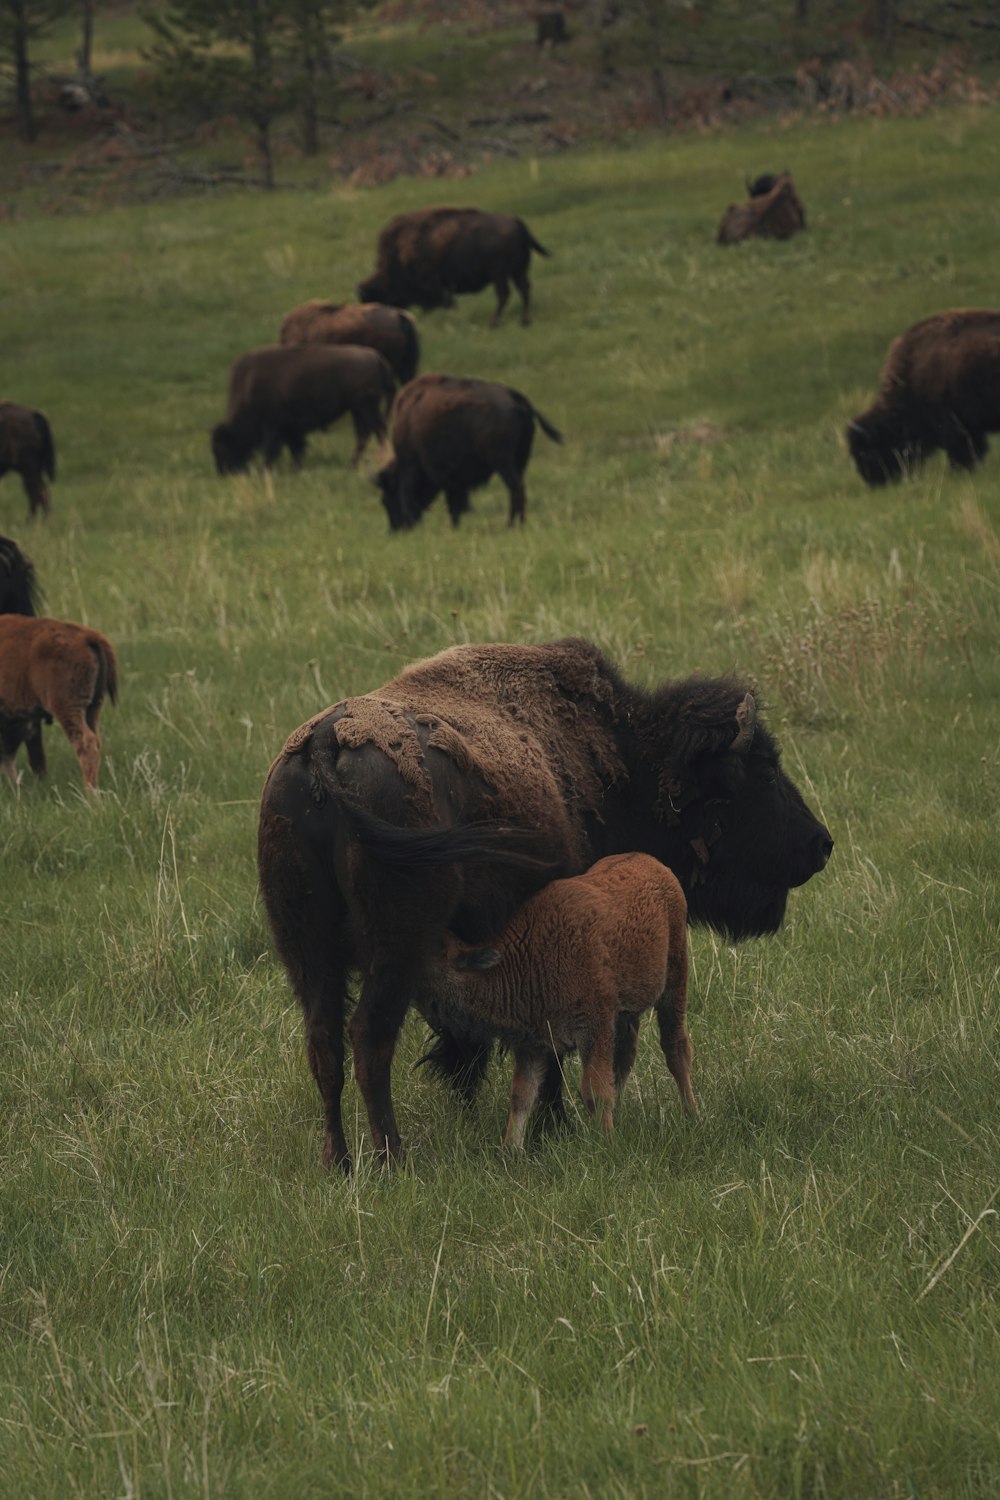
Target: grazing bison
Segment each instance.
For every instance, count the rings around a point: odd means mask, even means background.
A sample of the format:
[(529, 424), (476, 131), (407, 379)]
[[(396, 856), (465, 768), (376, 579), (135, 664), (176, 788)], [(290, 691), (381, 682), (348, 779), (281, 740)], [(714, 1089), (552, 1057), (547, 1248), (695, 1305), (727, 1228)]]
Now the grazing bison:
[(947, 454), (952, 468), (970, 470), (987, 454), (987, 433), (1000, 431), (1000, 309), (958, 309), (938, 313), (912, 326), (892, 342), (882, 370), (878, 395), (871, 406), (847, 425), (847, 444), (861, 477), (872, 487), (895, 481), (940, 448)]
[(657, 1009), (661, 1046), (688, 1114), (697, 1110), (690, 1084), (691, 1049), (685, 1026), (688, 965), (685, 896), (674, 874), (649, 854), (625, 853), (605, 857), (583, 875), (553, 881), (528, 899), (512, 917), (494, 947), (470, 946), (449, 934), (439, 960), (428, 965), (424, 1003), (508, 1047), (515, 1055), (511, 1107), (503, 1145), (519, 1148), (550, 1059), (579, 1049), (582, 1065), (581, 1094), (590, 1113), (599, 1107), (602, 1130), (611, 1131), (616, 1090), (626, 1081), (614, 1069), (617, 1016), (638, 1017), (654, 1005)]
[(231, 367), (226, 418), (213, 429), (210, 441), (219, 474), (243, 472), (256, 450), (262, 449), (265, 468), (273, 465), (286, 445), (296, 468), (303, 461), (308, 433), (325, 430), (347, 411), (351, 413), (357, 439), (351, 463), (356, 466), (371, 435), (382, 441), (386, 433), (385, 416), (396, 389), (391, 370), (381, 355), (371, 348), (307, 344), (286, 346), (266, 346), (242, 355)]
[(12, 539), (0, 535), (0, 614), (18, 614), (31, 617), (36, 614), (39, 601), (39, 592), (34, 566)]
[(556, 9), (550, 9), (539, 13), (536, 20), (536, 40), (539, 47), (548, 44), (552, 46), (568, 43), (570, 36), (567, 26), (564, 11)]
[(419, 342), (413, 317), (400, 309), (376, 303), (360, 304), (342, 304), (313, 300), (300, 305), (287, 315), (281, 325), (279, 341), (282, 345), (313, 343), (328, 344), (350, 344), (374, 348), (383, 356), (401, 385), (416, 376), (419, 363)]
[[(360, 995), (351, 1022), (355, 1075), (365, 1100), (375, 1149), (393, 1161), (402, 1154), (389, 1085), (397, 1035), (408, 1007), (416, 1003), (438, 1035), (427, 1061), (468, 1098), (480, 1083), (491, 1053), (490, 1041), (456, 1014), (427, 1000), (426, 972), (450, 930), (465, 943), (480, 944), (503, 929), (519, 905), (549, 879), (579, 874), (608, 853), (647, 852), (676, 872), (688, 902), (689, 918), (737, 939), (773, 932), (781, 925), (789, 891), (825, 867), (833, 842), (781, 767), (778, 752), (745, 684), (730, 678), (671, 681), (650, 692), (628, 683), (593, 644), (571, 639), (534, 646), (499, 644), (457, 646), (405, 669), (397, 678), (368, 695), (341, 701), (296, 730), (271, 768), (262, 794), (258, 851), (260, 884), (276, 945), (305, 1014), (309, 1062), (322, 1098), (325, 1122), (324, 1161), (351, 1168), (341, 1117), (347, 976), (361, 975)], [(625, 1078), (635, 1056), (637, 1020), (626, 1015), (617, 1025), (615, 1072)], [(551, 1109), (561, 1105), (558, 1067), (548, 1067), (543, 1096)], [(530, 831), (513, 844), (509, 827)]]
[(773, 238), (784, 241), (806, 227), (805, 211), (791, 178), (786, 172), (775, 178), (771, 186), (765, 191), (760, 190), (768, 179), (763, 176), (750, 186), (751, 195), (744, 203), (730, 205), (723, 216), (717, 235), (719, 245), (728, 245), (754, 237)]
[(416, 524), (437, 495), (444, 490), (451, 520), (456, 527), (469, 506), (469, 491), (485, 484), (495, 472), (508, 488), (510, 499), (509, 525), (525, 519), (526, 499), (524, 474), (532, 449), (536, 420), (548, 437), (559, 444), (563, 438), (522, 393), (499, 383), (425, 373), (400, 390), (393, 407), (393, 457), (372, 479), (381, 492), (391, 529), (407, 529)]
[(0, 770), (15, 782), (14, 757), (19, 746), (25, 742), (31, 769), (38, 776), (45, 774), (46, 764), (42, 741), (42, 725), (56, 720), (64, 730), (79, 760), (87, 790), (97, 789), (101, 742), (97, 726), (104, 697), (117, 702), (118, 671), (115, 651), (110, 641), (99, 632), (75, 623), (11, 614), (0, 616)]
[(0, 401), (0, 477), (12, 470), (19, 472), (29, 503), (29, 513), (32, 517), (40, 509), (44, 515), (50, 514), (50, 497), (46, 481), (55, 479), (55, 450), (49, 422), (43, 412), (9, 401)]
[(426, 310), (453, 306), (455, 294), (478, 292), (491, 283), (497, 292), (497, 307), (492, 322), (498, 325), (509, 296), (509, 284), (512, 280), (522, 299), (521, 323), (530, 323), (530, 282), (528, 273), (532, 249), (545, 256), (550, 255), (518, 217), (465, 208), (437, 207), (400, 214), (385, 226), (378, 237), (376, 271), (356, 289), (361, 302), (377, 301), (406, 309), (414, 305)]

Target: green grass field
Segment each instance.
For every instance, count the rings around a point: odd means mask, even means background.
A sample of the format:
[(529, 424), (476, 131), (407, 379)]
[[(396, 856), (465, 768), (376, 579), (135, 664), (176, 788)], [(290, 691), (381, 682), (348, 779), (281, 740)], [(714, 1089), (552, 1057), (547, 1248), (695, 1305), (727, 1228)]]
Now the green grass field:
[[(1000, 1335), (997, 1318), (1000, 689), (1000, 451), (967, 477), (934, 460), (918, 479), (882, 493), (865, 490), (842, 449), (843, 423), (870, 400), (890, 337), (938, 308), (995, 304), (1000, 130), (988, 110), (892, 122), (766, 128), (497, 166), (456, 187), (401, 180), (384, 190), (218, 197), (53, 219), (28, 213), (0, 238), (2, 393), (48, 412), (60, 455), (50, 523), (29, 527), (16, 475), (0, 483), (0, 525), (34, 556), (51, 614), (93, 623), (117, 643), (123, 678), (120, 708), (105, 710), (102, 796), (85, 802), (76, 761), (58, 729), (48, 729), (49, 783), (0, 787), (3, 1162), (0, 1173), (0, 1494), (21, 1497), (601, 1497), (988, 1497), (1000, 1492)], [(298, 1009), (269, 945), (255, 884), (256, 803), (267, 767), (290, 730), (330, 700), (377, 687), (405, 663), (460, 640), (542, 641), (575, 632), (595, 640), (639, 683), (698, 670), (752, 673), (792, 774), (838, 843), (828, 870), (794, 895), (780, 936), (735, 948), (695, 930), (690, 1024), (701, 1118), (686, 1126), (650, 1027), (608, 1140), (577, 1110), (572, 1129), (505, 1160), (506, 1064), (468, 1112), (418, 1070), (423, 1026), (407, 1022), (394, 1076), (409, 1166), (387, 1177), (370, 1160), (355, 1086), (345, 1096), (360, 1168), (351, 1183), (321, 1172), (319, 1101), (305, 1059)], [(280, 315), (307, 296), (350, 297), (386, 218), (443, 197), (521, 212), (553, 257), (535, 263), (536, 323), (490, 330), (491, 293), (420, 319), (424, 366), (515, 383), (567, 434), (563, 449), (537, 439), (524, 530), (507, 531), (505, 491), (494, 481), (456, 532), (439, 501), (413, 534), (389, 537), (375, 491), (348, 468), (349, 428), (315, 439), (303, 472), (217, 480), (207, 446), (233, 356), (275, 337)], [(793, 168), (811, 227), (795, 241), (718, 250), (713, 232), (745, 171)]]

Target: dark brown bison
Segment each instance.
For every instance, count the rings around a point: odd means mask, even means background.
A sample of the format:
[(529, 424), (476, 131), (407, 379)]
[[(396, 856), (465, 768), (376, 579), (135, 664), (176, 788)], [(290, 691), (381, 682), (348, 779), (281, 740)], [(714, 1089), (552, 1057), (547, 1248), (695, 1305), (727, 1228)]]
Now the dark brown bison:
[(438, 207), (401, 214), (385, 225), (378, 238), (376, 271), (356, 289), (360, 302), (376, 301), (403, 308), (417, 306), (425, 310), (453, 306), (455, 294), (478, 292), (492, 283), (498, 296), (493, 325), (499, 323), (509, 296), (509, 284), (512, 280), (522, 299), (522, 324), (530, 322), (530, 282), (528, 273), (532, 249), (545, 256), (550, 255), (518, 217), (465, 208)]
[(562, 436), (521, 393), (502, 384), (429, 373), (417, 378), (401, 389), (392, 408), (394, 457), (375, 476), (392, 530), (412, 528), (443, 489), (454, 526), (469, 508), (469, 492), (498, 474), (508, 489), (510, 500), (509, 522), (524, 521), (526, 505), (524, 474), (532, 449), (536, 421), (551, 440), (562, 443)]
[(806, 227), (805, 210), (789, 174), (783, 173), (775, 177), (770, 187), (765, 189), (767, 176), (760, 178), (749, 187), (751, 195), (744, 203), (731, 205), (726, 209), (717, 234), (717, 243), (726, 246), (753, 237), (774, 238), (783, 241)]
[(915, 324), (891, 343), (882, 371), (878, 395), (871, 406), (847, 425), (847, 444), (861, 477), (872, 487), (896, 480), (941, 448), (955, 469), (971, 470), (987, 454), (987, 433), (1000, 431), (1000, 310), (958, 309), (942, 312)]
[(374, 348), (384, 357), (401, 385), (416, 376), (419, 363), (419, 341), (413, 318), (403, 310), (377, 303), (359, 304), (343, 304), (314, 300), (300, 305), (287, 315), (281, 325), (279, 341), (282, 345), (310, 343), (349, 344)]
[(579, 1050), (582, 1064), (581, 1094), (590, 1113), (600, 1110), (601, 1129), (611, 1131), (616, 1093), (625, 1079), (615, 1076), (614, 1057), (617, 1018), (623, 1013), (638, 1017), (652, 1006), (657, 1009), (662, 1049), (687, 1114), (697, 1113), (690, 1078), (691, 1049), (686, 1029), (688, 958), (685, 897), (676, 876), (657, 859), (639, 852), (604, 857), (582, 875), (551, 881), (515, 912), (494, 946), (468, 946), (449, 933), (438, 961), (428, 961), (426, 1001), (436, 1009), (459, 1015), (506, 1045), (515, 1055), (510, 1112), (503, 1145), (519, 1149), (551, 1056)]
[(245, 471), (254, 452), (262, 450), (265, 467), (271, 467), (286, 445), (296, 467), (303, 461), (309, 432), (325, 430), (347, 411), (351, 413), (357, 441), (351, 462), (356, 466), (371, 435), (382, 441), (386, 434), (385, 417), (396, 388), (390, 367), (378, 352), (371, 348), (307, 344), (286, 346), (266, 346), (242, 355), (231, 367), (226, 418), (212, 430), (211, 443), (218, 473), (227, 474)]
[[(460, 645), (410, 667), (377, 691), (337, 703), (295, 731), (272, 766), (262, 794), (258, 850), (261, 887), (275, 942), (305, 1014), (309, 1062), (324, 1104), (325, 1162), (351, 1166), (341, 1118), (344, 1059), (343, 1031), (349, 973), (361, 975), (360, 996), (351, 1020), (355, 1075), (364, 1097), (375, 1149), (395, 1161), (402, 1151), (389, 1088), (394, 1045), (407, 1008), (416, 1003), (438, 1036), (427, 1061), (469, 1098), (488, 1066), (493, 1031), (426, 999), (426, 968), (452, 933), (473, 946), (501, 932), (518, 906), (551, 878), (579, 874), (608, 853), (649, 852), (675, 872), (687, 897), (690, 918), (736, 939), (774, 932), (782, 922), (789, 891), (824, 868), (833, 842), (780, 766), (778, 751), (745, 684), (729, 678), (667, 682), (651, 693), (627, 682), (593, 644), (573, 638), (548, 645)], [(637, 1018), (618, 1022), (614, 1061), (616, 1078), (627, 1077), (635, 1055)], [(551, 1109), (560, 1105), (559, 1066), (550, 1059), (543, 1094)]]
[(0, 535), (0, 614), (17, 614), (34, 617), (37, 611), (40, 596), (34, 566), (12, 539)]
[(551, 9), (539, 12), (536, 22), (536, 40), (539, 47), (548, 44), (552, 46), (568, 43), (570, 36), (567, 26), (564, 11), (557, 9)]
[(39, 509), (47, 516), (50, 512), (50, 497), (46, 479), (55, 479), (55, 450), (49, 422), (43, 412), (9, 401), (0, 401), (0, 477), (12, 470), (19, 472), (29, 503), (29, 513), (32, 517)]
[(118, 672), (115, 651), (110, 641), (96, 630), (71, 622), (9, 614), (0, 616), (0, 771), (16, 782), (14, 756), (22, 743), (26, 744), (30, 767), (37, 776), (45, 774), (46, 762), (42, 741), (42, 723), (59, 722), (79, 759), (86, 790), (97, 789), (101, 746), (98, 723), (104, 698), (117, 702)]

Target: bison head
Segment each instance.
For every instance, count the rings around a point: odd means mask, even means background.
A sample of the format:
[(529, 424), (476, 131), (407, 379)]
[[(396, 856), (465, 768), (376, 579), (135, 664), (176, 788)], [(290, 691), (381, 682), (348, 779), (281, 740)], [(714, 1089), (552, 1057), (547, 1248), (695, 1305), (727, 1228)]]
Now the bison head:
[(846, 430), (847, 445), (860, 476), (869, 485), (875, 487), (899, 480), (923, 458), (923, 445), (907, 428), (906, 424), (896, 415), (874, 407), (849, 423)]
[(660, 766), (658, 812), (664, 826), (662, 847), (654, 852), (677, 873), (685, 889), (691, 922), (710, 925), (736, 940), (777, 931), (783, 919), (789, 892), (825, 867), (834, 846), (828, 829), (815, 817), (782, 767), (776, 742), (759, 719), (753, 696), (732, 679), (694, 679), (666, 686), (653, 700), (654, 708), (648, 724), (659, 743), (650, 745), (648, 757)]
[(243, 472), (247, 468), (249, 456), (244, 445), (231, 425), (223, 422), (216, 425), (211, 434), (211, 446), (218, 474), (225, 475)]
[(404, 505), (400, 495), (399, 461), (393, 458), (372, 477), (372, 482), (380, 492), (383, 505), (392, 531), (410, 529), (419, 518), (411, 513), (408, 507)]
[(358, 284), (356, 291), (358, 303), (377, 303), (404, 308), (408, 307), (409, 303), (403, 300), (405, 294), (401, 286), (397, 286), (397, 280), (386, 269), (378, 269), (370, 277)]

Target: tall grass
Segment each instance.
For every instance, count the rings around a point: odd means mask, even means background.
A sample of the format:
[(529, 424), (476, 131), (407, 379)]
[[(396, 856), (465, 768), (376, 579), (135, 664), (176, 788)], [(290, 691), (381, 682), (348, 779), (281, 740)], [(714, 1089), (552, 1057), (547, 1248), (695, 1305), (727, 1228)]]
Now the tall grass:
[[(425, 366), (514, 382), (568, 435), (564, 450), (539, 440), (528, 476), (528, 525), (509, 533), (503, 489), (487, 488), (457, 532), (439, 505), (411, 536), (388, 536), (376, 493), (348, 469), (349, 432), (316, 438), (302, 474), (216, 479), (206, 433), (222, 411), (229, 360), (275, 335), (280, 315), (305, 296), (346, 296), (369, 266), (377, 228), (396, 210), (428, 201), (428, 186), (174, 203), (57, 221), (27, 216), (0, 241), (5, 304), (2, 392), (48, 411), (60, 454), (51, 523), (28, 528), (15, 478), (0, 485), (0, 524), (33, 554), (52, 614), (93, 622), (116, 642), (124, 671), (120, 708), (104, 715), (103, 795), (85, 802), (69, 745), (51, 728), (49, 784), (0, 787), (3, 1171), (0, 1183), (0, 1490), (14, 1496), (829, 1496), (991, 1496), (1000, 1485), (997, 1138), (1000, 457), (959, 478), (937, 461), (906, 486), (869, 493), (851, 470), (839, 432), (871, 395), (889, 338), (936, 308), (995, 303), (997, 133), (988, 113), (683, 140), (490, 169), (468, 186), (468, 201), (520, 211), (554, 256), (535, 265), (537, 322), (489, 330), (490, 295), (420, 320)], [(256, 800), (269, 762), (290, 730), (329, 700), (380, 685), (404, 663), (463, 639), (542, 640), (574, 632), (595, 640), (641, 683), (696, 669), (753, 673), (791, 772), (838, 841), (829, 870), (794, 895), (780, 936), (735, 948), (693, 932), (692, 1029), (700, 1120), (686, 1126), (651, 1033), (607, 1141), (582, 1117), (511, 1161), (500, 1156), (506, 1068), (467, 1111), (417, 1071), (421, 1026), (405, 1027), (394, 1080), (410, 1165), (390, 1179), (371, 1163), (356, 1089), (345, 1096), (360, 1167), (350, 1183), (321, 1174), (318, 1100), (305, 1063), (299, 1015), (265, 934), (253, 873)], [(717, 250), (712, 232), (748, 167), (792, 165), (811, 216), (809, 234), (785, 244)]]

